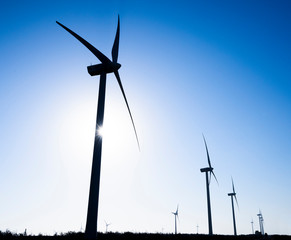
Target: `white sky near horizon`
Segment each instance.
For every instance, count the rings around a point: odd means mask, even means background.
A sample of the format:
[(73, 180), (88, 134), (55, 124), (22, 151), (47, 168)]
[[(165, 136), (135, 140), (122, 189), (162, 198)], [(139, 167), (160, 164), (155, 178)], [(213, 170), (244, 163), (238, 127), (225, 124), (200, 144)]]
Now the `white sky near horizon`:
[(78, 231), (85, 228), (94, 136), (99, 78), (88, 75), (86, 67), (99, 62), (89, 51), (55, 22), (59, 21), (83, 37), (110, 58), (119, 13), (121, 22), (119, 54), (120, 74), (138, 132), (141, 148), (139, 152), (129, 115), (119, 87), (113, 75), (107, 75), (107, 81), (104, 125), (107, 129), (103, 140), (101, 182), (99, 205), (98, 230), (105, 231), (105, 221), (112, 223), (107, 229), (111, 231), (158, 232), (174, 232), (174, 217), (171, 213), (179, 205), (178, 233), (196, 233), (198, 224), (200, 233), (208, 233), (205, 182), (205, 175), (200, 173), (200, 168), (208, 167), (202, 132), (206, 138), (211, 159), (219, 184), (212, 180), (210, 185), (213, 226), (214, 234), (233, 234), (230, 198), (226, 194), (231, 191), (231, 175), (234, 180), (239, 206), (236, 210), (238, 234), (251, 234), (251, 222), (253, 218), (255, 230), (259, 229), (257, 214), (261, 208), (264, 219), (265, 232), (272, 234), (291, 234), (289, 219), (291, 212), (290, 172), (291, 136), (290, 26), (289, 1), (193, 1), (175, 1), (170, 3), (165, 1), (115, 1), (99, 1), (52, 1), (3, 3), (0, 9), (0, 65), (0, 112), (1, 120), (0, 155), (1, 163), (0, 186), (0, 231), (8, 230), (19, 232), (50, 234), (57, 232)]

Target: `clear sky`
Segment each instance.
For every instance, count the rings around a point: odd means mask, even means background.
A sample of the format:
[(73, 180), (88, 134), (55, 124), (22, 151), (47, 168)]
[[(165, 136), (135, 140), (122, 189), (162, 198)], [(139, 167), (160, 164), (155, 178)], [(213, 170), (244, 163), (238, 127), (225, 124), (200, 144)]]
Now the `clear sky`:
[(106, 129), (103, 144), (100, 202), (98, 230), (105, 231), (105, 221), (112, 223), (108, 229), (113, 231), (174, 232), (174, 217), (171, 213), (179, 203), (180, 209), (179, 233), (196, 233), (197, 223), (200, 233), (208, 233), (205, 182), (205, 175), (200, 173), (200, 168), (208, 167), (202, 134), (206, 137), (214, 171), (220, 184), (212, 180), (210, 186), (214, 234), (229, 234), (233, 233), (230, 198), (226, 194), (231, 191), (231, 175), (235, 183), (239, 205), (236, 209), (238, 234), (251, 234), (251, 223), (254, 219), (254, 228), (259, 229), (257, 214), (261, 208), (265, 222), (265, 231), (270, 234), (291, 234), (291, 189), (290, 164), (291, 148), (291, 28), (290, 1), (243, 0), (199, 1), (66, 1), (62, 0), (24, 1), (2, 1), (0, 9), (0, 133), (0, 160), (1, 164), (0, 185), (0, 229), (21, 232), (51, 234), (56, 232), (77, 231), (85, 227), (94, 135), (99, 78), (89, 76), (86, 66), (98, 63), (94, 55), (55, 22), (57, 20), (82, 36), (110, 58), (119, 13), (121, 22), (119, 61), (122, 65), (120, 73), (136, 125), (141, 147), (139, 152), (127, 109), (115, 78), (108, 74), (104, 125)]

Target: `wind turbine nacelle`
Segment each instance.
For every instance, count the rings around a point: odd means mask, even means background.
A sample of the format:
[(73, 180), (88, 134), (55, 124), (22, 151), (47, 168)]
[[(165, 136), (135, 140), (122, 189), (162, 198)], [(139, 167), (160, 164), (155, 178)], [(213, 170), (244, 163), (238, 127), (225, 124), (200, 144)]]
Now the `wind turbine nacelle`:
[(92, 76), (94, 76), (104, 74), (111, 73), (118, 70), (121, 66), (121, 65), (117, 63), (107, 64), (102, 64), (103, 63), (99, 64), (93, 65), (87, 67), (88, 73)]
[(210, 170), (210, 172), (214, 169), (211, 167), (206, 167), (208, 168), (203, 168), (199, 170), (202, 172), (209, 172)]
[(235, 193), (228, 193), (228, 196), (235, 196), (237, 194)]

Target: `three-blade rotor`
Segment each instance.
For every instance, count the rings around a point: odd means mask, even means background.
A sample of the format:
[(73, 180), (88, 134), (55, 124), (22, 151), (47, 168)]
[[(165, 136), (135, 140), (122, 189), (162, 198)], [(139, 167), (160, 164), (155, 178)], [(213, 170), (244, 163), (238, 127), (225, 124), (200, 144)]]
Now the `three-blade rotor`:
[[(213, 171), (213, 168), (212, 168), (209, 154), (207, 144), (204, 136), (203, 134), (203, 138), (206, 150), (208, 163), (210, 171), (210, 179), (211, 181), (211, 175), (213, 175), (217, 183), (218, 185), (218, 183), (217, 179)], [(210, 183), (210, 181), (208, 182)]]
[(173, 216), (174, 214), (176, 218), (177, 217), (179, 221), (179, 215), (178, 211), (179, 209), (179, 205), (177, 205), (177, 208), (175, 212), (172, 212)]
[(107, 227), (108, 226), (112, 224), (110, 223), (106, 223), (108, 222), (104, 221)]
[(118, 69), (119, 69), (121, 65), (117, 63), (118, 58), (119, 44), (120, 28), (120, 24), (119, 15), (118, 17), (118, 24), (114, 42), (113, 45), (111, 55), (112, 53), (112, 61), (97, 49), (77, 34), (62, 24), (57, 21), (55, 22), (58, 24), (62, 27), (82, 43), (88, 49), (100, 60), (101, 64), (100, 67), (98, 64), (97, 68), (99, 71), (98, 73), (93, 75), (99, 75), (103, 73), (105, 74), (107, 73), (114, 72), (114, 74), (116, 78), (120, 88), (128, 110), (131, 119), (135, 134), (139, 150), (140, 150), (140, 147), (136, 129), (135, 126), (131, 112), (122, 84), (119, 74)]

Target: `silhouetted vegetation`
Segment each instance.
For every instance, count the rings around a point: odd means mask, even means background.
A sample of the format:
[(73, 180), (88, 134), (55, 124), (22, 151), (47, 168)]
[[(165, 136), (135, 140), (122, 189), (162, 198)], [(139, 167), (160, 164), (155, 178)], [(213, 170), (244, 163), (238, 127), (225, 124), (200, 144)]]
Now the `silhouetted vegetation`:
[[(240, 235), (236, 236), (226, 235), (215, 235), (211, 236), (202, 234), (172, 234), (150, 233), (135, 233), (127, 232), (123, 233), (109, 232), (107, 233), (98, 233), (98, 240), (233, 240), (231, 239), (240, 240), (258, 240), (262, 239), (271, 240), (291, 240), (291, 236), (283, 235), (269, 235), (265, 234), (264, 236), (260, 235)], [(72, 232), (56, 234), (52, 236), (48, 236), (40, 234), (38, 235), (33, 235), (19, 234), (13, 233), (8, 230), (5, 232), (0, 232), (0, 240), (9, 240), (13, 239), (20, 240), (24, 239), (27, 240), (80, 240), (85, 240), (84, 233), (78, 232)]]

